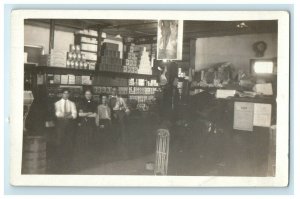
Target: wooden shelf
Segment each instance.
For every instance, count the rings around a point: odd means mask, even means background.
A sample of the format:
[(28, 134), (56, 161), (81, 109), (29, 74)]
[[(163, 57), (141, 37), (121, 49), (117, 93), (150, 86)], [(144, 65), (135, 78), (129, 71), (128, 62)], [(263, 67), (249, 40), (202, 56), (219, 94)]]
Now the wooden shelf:
[(86, 52), (93, 53), (97, 54), (97, 51), (83, 50), (81, 48), (80, 52)]
[(98, 36), (89, 35), (80, 33), (75, 33), (75, 36), (79, 36), (91, 38), (95, 38), (98, 39)]
[(149, 79), (153, 79), (157, 77), (154, 75), (145, 74), (131, 73), (120, 72), (108, 71), (95, 71), (96, 74), (99, 75), (117, 76), (121, 77), (130, 78), (138, 78)]
[(98, 45), (98, 43), (85, 42), (81, 41), (80, 42), (80, 43), (87, 44)]
[(160, 86), (141, 86), (135, 85), (131, 86), (133, 85), (128, 85), (128, 87), (136, 87), (149, 88), (158, 88)]
[(51, 84), (49, 83), (46, 85), (55, 87), (60, 86), (93, 86), (91, 85), (77, 84)]
[(154, 79), (157, 77), (154, 75), (143, 74), (131, 73), (118, 72), (108, 71), (100, 71), (81, 69), (67, 68), (63, 67), (47, 66), (39, 66), (27, 68), (27, 66), (25, 66), (25, 70), (34, 70), (37, 72), (46, 73), (61, 74), (65, 74), (84, 75), (96, 75), (100, 76), (105, 75), (113, 77), (117, 77), (134, 78), (153, 79)]
[(62, 75), (66, 74), (83, 75), (92, 75), (96, 72), (93, 70), (80, 69), (68, 68), (58, 67), (50, 66), (52, 67), (46, 66), (38, 66), (37, 68), (36, 66), (36, 71), (39, 72), (45, 73), (62, 74)]
[(155, 94), (129, 94), (127, 95), (138, 96), (153, 96)]
[(97, 60), (84, 59), (89, 62), (97, 62)]

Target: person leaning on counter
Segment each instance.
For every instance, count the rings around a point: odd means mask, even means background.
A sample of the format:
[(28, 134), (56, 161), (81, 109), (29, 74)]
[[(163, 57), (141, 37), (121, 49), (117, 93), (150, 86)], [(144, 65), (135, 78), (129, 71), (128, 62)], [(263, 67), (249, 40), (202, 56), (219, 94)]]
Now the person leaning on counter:
[(70, 94), (68, 89), (63, 89), (62, 94), (62, 98), (58, 101), (55, 104), (55, 114), (57, 119), (56, 124), (56, 135), (57, 155), (57, 159), (58, 157), (57, 163), (62, 165), (58, 166), (58, 168), (61, 169), (64, 167), (68, 168), (68, 165), (72, 156), (73, 144), (74, 139), (74, 135), (73, 131), (75, 122), (74, 122), (77, 117), (77, 112), (76, 108), (75, 103), (68, 99)]

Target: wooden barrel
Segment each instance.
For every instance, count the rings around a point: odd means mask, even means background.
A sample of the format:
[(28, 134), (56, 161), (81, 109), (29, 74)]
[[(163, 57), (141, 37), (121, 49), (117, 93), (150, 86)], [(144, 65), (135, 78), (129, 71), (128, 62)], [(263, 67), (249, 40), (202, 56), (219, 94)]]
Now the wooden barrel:
[(22, 174), (42, 174), (46, 173), (47, 160), (46, 157), (46, 139), (42, 136), (25, 136), (24, 139), (23, 148), (22, 169)]

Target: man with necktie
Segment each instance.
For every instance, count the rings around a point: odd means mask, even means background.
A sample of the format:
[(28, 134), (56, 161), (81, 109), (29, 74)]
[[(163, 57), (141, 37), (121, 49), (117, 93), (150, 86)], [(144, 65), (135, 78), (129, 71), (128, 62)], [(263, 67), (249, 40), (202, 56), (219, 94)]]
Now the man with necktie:
[(75, 120), (77, 116), (77, 112), (76, 108), (75, 103), (68, 99), (70, 94), (68, 89), (63, 89), (62, 92), (62, 98), (58, 101), (55, 104), (55, 114), (57, 119), (56, 123), (56, 127), (57, 131), (56, 132), (57, 158), (57, 166), (59, 170), (65, 172), (63, 168), (68, 168), (71, 160), (72, 158), (74, 138), (74, 126)]
[(125, 101), (122, 97), (118, 95), (118, 87), (113, 87), (112, 92), (112, 94), (109, 99), (109, 105), (111, 109), (112, 115), (112, 122), (115, 138), (116, 139), (120, 138), (121, 143), (125, 145), (127, 144), (128, 140), (128, 135), (126, 134), (125, 127), (125, 115), (130, 112)]

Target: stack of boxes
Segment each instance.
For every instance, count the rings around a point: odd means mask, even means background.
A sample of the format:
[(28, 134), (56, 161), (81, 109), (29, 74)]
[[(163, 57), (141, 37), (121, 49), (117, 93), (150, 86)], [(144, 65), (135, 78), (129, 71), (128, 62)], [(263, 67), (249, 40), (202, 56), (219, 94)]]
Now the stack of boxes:
[(91, 70), (95, 70), (97, 56), (95, 53), (95, 56), (89, 59), (89, 61), (88, 62), (86, 52), (82, 52), (81, 49), (80, 45), (72, 45), (71, 43), (69, 50), (69, 51), (67, 54), (67, 60), (66, 64), (67, 68), (82, 69)]
[(138, 109), (140, 110), (147, 111), (149, 107), (150, 102), (154, 99), (154, 95), (157, 90), (158, 82), (154, 79), (149, 80), (145, 79), (140, 79), (130, 78), (128, 81), (129, 89), (128, 91), (130, 100), (136, 100), (138, 103)]
[[(109, 95), (113, 93), (112, 92), (113, 87), (109, 86), (94, 86), (93, 88), (93, 92), (96, 94), (105, 94)], [(128, 87), (118, 87), (118, 91), (119, 95), (128, 95)]]
[(56, 87), (57, 86), (53, 87), (49, 87), (48, 90), (48, 96), (50, 99), (50, 101), (56, 101), (62, 97), (62, 89), (67, 87), (70, 90), (71, 96), (70, 96), (72, 100), (79, 101), (82, 95), (81, 95), (83, 90), (82, 87), (78, 86), (62, 86)]
[(146, 86), (157, 87), (158, 85), (158, 83), (156, 79), (146, 80), (148, 79), (140, 79), (130, 78), (128, 81), (128, 85), (131, 86)]
[(125, 59), (123, 65), (123, 72), (130, 73), (138, 73), (138, 61), (136, 53), (134, 52), (134, 48), (135, 46), (132, 42), (130, 45), (124, 46), (127, 48), (123, 50), (127, 53), (125, 53)]
[(88, 35), (96, 37), (98, 36), (98, 32), (94, 30), (88, 29), (82, 29), (84, 30), (80, 30), (74, 33), (77, 34)]
[(42, 66), (47, 66), (62, 67), (66, 67), (66, 51), (62, 50), (54, 49), (52, 49), (50, 54), (42, 55), (40, 58), (40, 63), (38, 63)]
[(157, 89), (156, 87), (129, 87), (129, 94), (138, 95), (154, 95), (154, 94)]
[(108, 76), (95, 76), (93, 79), (93, 85), (97, 85), (112, 86), (122, 86), (127, 85), (127, 81), (128, 81), (126, 78), (116, 77), (113, 78)]
[(140, 59), (138, 73), (141, 74), (150, 74), (148, 75), (152, 74), (152, 70), (149, 54), (146, 50), (146, 47), (143, 47), (143, 48)]
[(81, 52), (82, 56), (86, 59), (85, 60), (88, 64), (88, 69), (91, 70), (95, 70), (96, 66), (97, 59), (98, 45), (98, 38), (97, 40), (98, 35), (97, 31), (93, 30), (83, 29), (85, 30), (81, 30), (75, 33), (75, 42), (76, 46), (79, 45)]
[(105, 42), (106, 43), (103, 43), (101, 51), (101, 56), (99, 68), (100, 71), (109, 71), (118, 72), (122, 72), (122, 60), (120, 57), (119, 45), (117, 44)]

